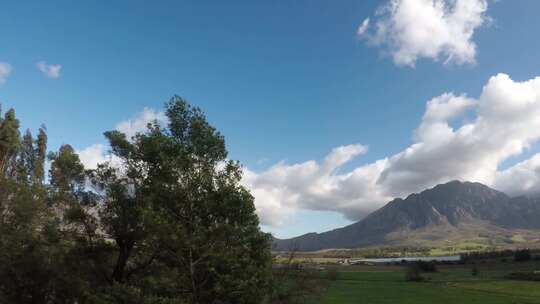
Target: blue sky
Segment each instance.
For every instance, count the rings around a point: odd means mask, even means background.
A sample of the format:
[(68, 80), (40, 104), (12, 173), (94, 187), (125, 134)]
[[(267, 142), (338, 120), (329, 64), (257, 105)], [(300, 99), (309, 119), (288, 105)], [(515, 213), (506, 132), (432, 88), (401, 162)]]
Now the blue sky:
[[(341, 173), (398, 153), (412, 144), (414, 130), (419, 126), (428, 100), (445, 92), (464, 93), (477, 99), (491, 76), (503, 72), (516, 81), (526, 81), (540, 74), (540, 39), (538, 39), (540, 2), (533, 0), (488, 2), (487, 14), (492, 20), (475, 29), (473, 39), (477, 47), (474, 64), (446, 64), (441, 60), (418, 58), (414, 67), (397, 65), (381, 46), (374, 46), (357, 36), (358, 26), (388, 1), (307, 1), (42, 1), (3, 1), (0, 10), (0, 62), (9, 63), (12, 69), (4, 84), (0, 86), (0, 98), (3, 108), (14, 107), (25, 127), (36, 129), (42, 123), (47, 126), (51, 150), (67, 142), (80, 150), (97, 143), (104, 143), (102, 132), (113, 128), (120, 122), (134, 117), (146, 107), (158, 110), (174, 93), (182, 96), (205, 111), (210, 121), (225, 135), (231, 158), (240, 160), (249, 170), (259, 173), (282, 161), (286, 164), (296, 164), (311, 160), (320, 161), (335, 147), (354, 144), (369, 145), (369, 152), (337, 168)], [(303, 207), (289, 214), (286, 225), (265, 225), (265, 229), (284, 237), (339, 227), (352, 221), (343, 217), (345, 209)], [(35, 66), (40, 61), (61, 65), (60, 78), (45, 77)], [(503, 159), (498, 165), (510, 167), (536, 153), (533, 147)]]

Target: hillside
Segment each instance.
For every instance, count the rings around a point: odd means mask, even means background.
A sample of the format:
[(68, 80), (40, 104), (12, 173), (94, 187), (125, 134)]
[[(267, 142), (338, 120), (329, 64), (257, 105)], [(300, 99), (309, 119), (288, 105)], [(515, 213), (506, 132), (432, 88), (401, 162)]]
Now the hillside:
[(540, 198), (512, 197), (479, 183), (453, 181), (448, 183), (439, 185), (417, 194), (412, 194), (404, 199), (394, 199), (362, 220), (345, 227), (322, 233), (311, 233), (290, 239), (274, 241), (274, 250), (289, 250), (312, 251), (335, 248), (356, 248), (375, 245), (380, 246), (406, 245), (417, 246), (438, 246), (449, 243), (482, 241), (494, 245), (501, 245), (519, 242), (537, 242), (540, 234)]

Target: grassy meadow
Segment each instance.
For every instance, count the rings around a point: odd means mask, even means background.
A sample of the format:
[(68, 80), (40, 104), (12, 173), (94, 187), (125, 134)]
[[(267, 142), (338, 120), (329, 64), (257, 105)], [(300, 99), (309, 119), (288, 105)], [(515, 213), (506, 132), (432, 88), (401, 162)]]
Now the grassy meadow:
[(328, 271), (333, 273), (333, 278), (329, 280), (328, 287), (322, 294), (319, 304), (346, 304), (350, 303), (389, 304), (420, 304), (424, 303), (453, 304), (484, 303), (488, 304), (533, 303), (540, 303), (540, 282), (532, 281), (517, 281), (506, 279), (506, 275), (511, 272), (540, 270), (540, 261), (518, 263), (510, 262), (494, 262), (477, 265), (478, 275), (472, 276), (473, 265), (455, 265), (439, 266), (437, 273), (425, 273), (421, 275), (427, 279), (423, 282), (409, 282), (405, 280), (404, 272), (405, 268), (400, 266), (342, 266)]

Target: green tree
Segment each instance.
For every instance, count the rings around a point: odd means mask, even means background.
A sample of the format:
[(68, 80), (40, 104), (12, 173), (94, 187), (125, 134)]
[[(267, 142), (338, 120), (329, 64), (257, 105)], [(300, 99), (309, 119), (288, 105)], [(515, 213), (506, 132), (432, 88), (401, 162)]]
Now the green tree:
[(80, 161), (79, 157), (70, 145), (62, 145), (57, 153), (50, 153), (48, 158), (51, 162), (50, 175), (50, 184), (55, 191), (59, 193), (75, 193), (83, 187), (85, 179), (85, 174), (84, 167)]
[(39, 129), (39, 133), (35, 144), (34, 159), (33, 170), (34, 168), (34, 183), (42, 183), (44, 179), (45, 175), (45, 163), (47, 151), (47, 143), (48, 139), (45, 131), (45, 127), (43, 126)]
[(19, 121), (15, 116), (15, 112), (12, 108), (6, 112), (4, 119), (0, 118), (0, 174), (5, 176), (8, 172), (7, 173), (9, 166), (13, 163), (16, 153), (18, 150), (20, 140)]
[[(0, 303), (65, 303), (71, 290), (67, 289), (67, 284), (60, 284), (64, 277), (58, 262), (61, 258), (62, 247), (59, 242), (60, 238), (55, 227), (55, 223), (51, 221), (53, 217), (48, 205), (47, 191), (36, 176), (36, 167), (43, 164), (35, 152), (33, 139), (30, 130), (20, 139), (19, 123), (13, 110), (9, 110), (0, 123), (0, 154), (2, 174), (0, 176)], [(41, 147), (42, 151), (46, 150), (46, 141), (42, 138)]]
[(93, 172), (92, 181), (104, 194), (104, 208), (100, 214), (104, 230), (115, 242), (117, 249), (117, 260), (112, 276), (115, 282), (126, 284), (133, 282), (132, 275), (151, 268), (162, 271), (163, 276), (168, 278), (159, 290), (165, 296), (176, 295), (188, 303), (212, 303), (219, 300), (225, 303), (256, 303), (261, 301), (270, 275), (271, 262), (269, 237), (260, 231), (252, 196), (240, 183), (242, 170), (238, 163), (228, 160), (223, 136), (210, 125), (200, 110), (192, 107), (179, 97), (174, 97), (166, 106), (168, 124), (165, 128), (154, 122), (149, 124), (147, 131), (130, 138), (117, 131), (106, 132), (114, 157), (121, 166), (116, 167), (109, 163), (103, 165)]
[[(80, 272), (74, 271), (74, 267), (70, 268), (67, 262), (74, 247), (74, 239), (65, 233), (64, 227), (69, 224), (64, 220), (62, 211), (53, 204), (59, 198), (51, 186), (43, 184), (45, 158), (47, 146), (47, 139), (44, 129), (41, 128), (36, 141), (28, 130), (20, 139), (19, 124), (13, 110), (9, 110), (0, 122), (2, 171), (0, 175), (0, 303), (74, 303), (83, 298), (85, 285)], [(51, 168), (59, 167), (54, 159)]]
[(96, 170), (86, 170), (74, 149), (68, 145), (61, 146), (57, 152), (47, 154), (50, 165), (48, 181), (44, 180), (47, 139), (44, 127), (40, 128), (36, 139), (29, 130), (21, 137), (18, 121), (13, 110), (9, 110), (0, 120), (0, 303), (71, 303), (101, 304), (108, 303), (180, 303), (184, 304), (209, 303), (261, 303), (278, 289), (272, 287), (271, 257), (269, 236), (260, 231), (252, 196), (240, 183), (242, 171), (239, 163), (228, 159), (223, 136), (210, 125), (201, 110), (192, 107), (179, 97), (174, 97), (166, 106), (168, 124), (163, 126), (156, 122), (149, 123), (147, 130), (130, 138), (117, 131), (106, 132), (113, 156), (110, 162), (99, 164)]

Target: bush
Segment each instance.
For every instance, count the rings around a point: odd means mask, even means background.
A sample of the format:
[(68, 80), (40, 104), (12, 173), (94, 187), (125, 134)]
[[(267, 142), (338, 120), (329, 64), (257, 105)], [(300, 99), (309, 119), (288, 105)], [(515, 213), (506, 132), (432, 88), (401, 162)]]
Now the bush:
[(515, 272), (507, 275), (506, 278), (512, 280), (532, 281), (540, 281), (540, 274), (538, 274), (534, 272)]
[(421, 270), (418, 264), (413, 264), (409, 266), (408, 266), (405, 271), (405, 279), (406, 281), (415, 282), (421, 282), (425, 281), (425, 279), (421, 274)]
[[(330, 279), (328, 275), (333, 270), (329, 269), (327, 273), (323, 273), (318, 270), (315, 264), (305, 262), (301, 264), (295, 261), (296, 252), (292, 250), (288, 255), (285, 260), (274, 264), (272, 279), (270, 283), (270, 291), (263, 303), (268, 304), (294, 304), (309, 303), (320, 296), (326, 286), (325, 278)], [(337, 269), (336, 272), (336, 280), (337, 278)]]
[(335, 267), (330, 267), (326, 272), (326, 279), (331, 281), (335, 281), (337, 280), (339, 276), (339, 272), (338, 271)]
[(419, 261), (415, 263), (420, 270), (420, 271), (425, 272), (437, 272), (437, 267), (435, 263), (433, 262), (432, 262)]
[(526, 249), (521, 249), (523, 250), (516, 250), (514, 254), (514, 260), (517, 262), (526, 261), (530, 261), (531, 259), (531, 254), (530, 250)]
[(473, 265), (473, 267), (471, 271), (472, 276), (478, 276), (479, 272), (479, 270), (477, 266), (475, 265)]

